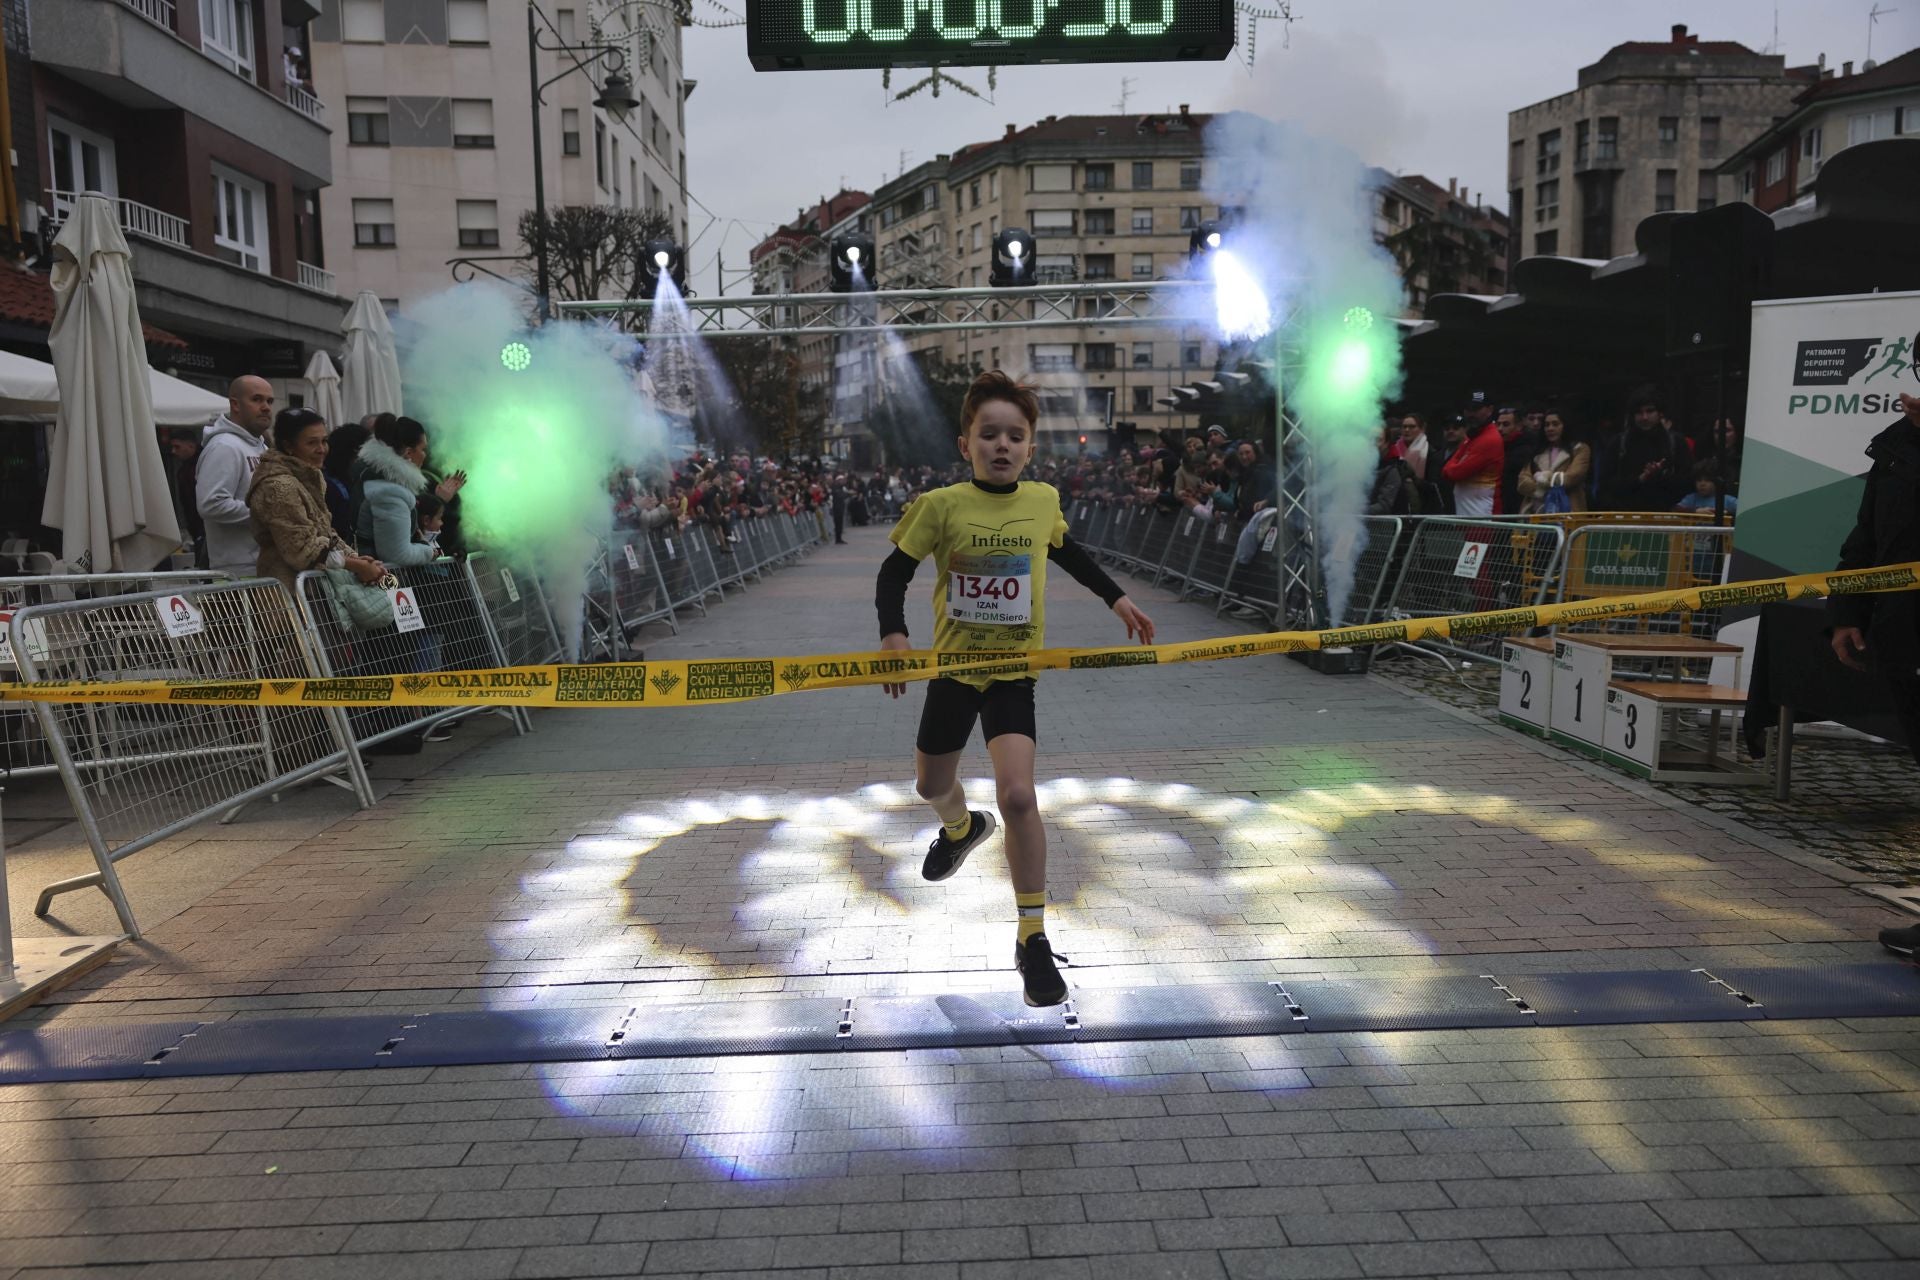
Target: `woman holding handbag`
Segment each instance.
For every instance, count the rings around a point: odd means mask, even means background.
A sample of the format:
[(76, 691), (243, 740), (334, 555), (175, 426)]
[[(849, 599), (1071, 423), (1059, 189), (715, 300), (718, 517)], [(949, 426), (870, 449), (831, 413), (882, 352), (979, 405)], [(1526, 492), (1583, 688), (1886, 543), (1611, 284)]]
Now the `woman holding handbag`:
[(376, 584), (387, 574), (386, 566), (376, 558), (357, 554), (335, 531), (326, 498), (327, 488), (323, 468), (329, 449), (327, 424), (320, 415), (306, 408), (281, 410), (272, 426), (273, 448), (262, 456), (252, 477), (247, 497), (253, 535), (259, 544), (257, 572), (280, 580), (292, 593), (298, 572), (311, 569), (340, 569), (361, 584)]
[(1555, 514), (1586, 511), (1588, 507), (1586, 493), (1592, 462), (1590, 447), (1571, 438), (1563, 416), (1557, 412), (1548, 412), (1543, 425), (1544, 446), (1517, 477), (1517, 487), (1522, 499), (1521, 514)]

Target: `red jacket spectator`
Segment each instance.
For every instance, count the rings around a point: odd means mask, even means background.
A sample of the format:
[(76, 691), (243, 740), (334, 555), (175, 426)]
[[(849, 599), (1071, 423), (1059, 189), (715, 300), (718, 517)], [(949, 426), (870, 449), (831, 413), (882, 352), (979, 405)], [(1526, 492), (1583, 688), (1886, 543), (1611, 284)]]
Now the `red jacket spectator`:
[(1464, 516), (1483, 516), (1503, 514), (1500, 493), (1504, 464), (1505, 444), (1495, 424), (1489, 421), (1476, 429), (1444, 465), (1442, 474), (1453, 487), (1456, 514)]

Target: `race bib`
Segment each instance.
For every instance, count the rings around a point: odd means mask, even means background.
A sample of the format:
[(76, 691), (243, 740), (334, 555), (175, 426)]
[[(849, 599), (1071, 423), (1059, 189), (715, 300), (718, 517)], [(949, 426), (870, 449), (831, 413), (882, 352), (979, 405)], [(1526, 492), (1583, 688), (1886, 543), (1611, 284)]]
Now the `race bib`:
[(948, 617), (969, 624), (1025, 625), (1031, 621), (1031, 559), (1027, 556), (955, 556), (950, 560), (947, 601)]

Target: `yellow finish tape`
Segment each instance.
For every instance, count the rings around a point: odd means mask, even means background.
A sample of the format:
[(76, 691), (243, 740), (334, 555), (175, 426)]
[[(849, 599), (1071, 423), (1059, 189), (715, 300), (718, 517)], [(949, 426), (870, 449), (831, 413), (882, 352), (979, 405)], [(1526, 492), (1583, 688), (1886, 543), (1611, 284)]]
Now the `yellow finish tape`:
[(1795, 576), (1718, 586), (1324, 630), (1268, 633), (1171, 644), (997, 652), (867, 651), (815, 656), (546, 665), (434, 673), (282, 680), (155, 681), (0, 684), (0, 701), (93, 702), (315, 706), (514, 704), (533, 706), (669, 707), (742, 701), (798, 691), (907, 682), (959, 675), (1025, 676), (1048, 670), (1158, 665), (1429, 639), (1493, 638), (1557, 624), (1864, 593), (1920, 589), (1920, 561), (1867, 570)]

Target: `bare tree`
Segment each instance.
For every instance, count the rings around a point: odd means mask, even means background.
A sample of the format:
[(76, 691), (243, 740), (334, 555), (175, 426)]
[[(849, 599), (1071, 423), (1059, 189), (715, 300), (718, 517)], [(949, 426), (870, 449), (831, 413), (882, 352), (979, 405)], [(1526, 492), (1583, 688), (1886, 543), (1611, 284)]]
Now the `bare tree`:
[(544, 224), (531, 210), (522, 215), (517, 230), (527, 255), (529, 278), (534, 274), (534, 264), (544, 248), (549, 270), (551, 297), (573, 301), (611, 298), (634, 299), (644, 290), (645, 273), (640, 269), (644, 247), (649, 240), (674, 238), (674, 227), (665, 214), (655, 211), (598, 206), (562, 206), (548, 210)]

